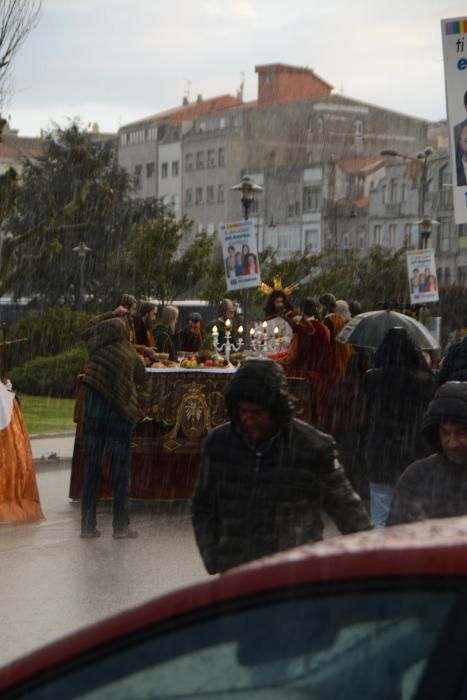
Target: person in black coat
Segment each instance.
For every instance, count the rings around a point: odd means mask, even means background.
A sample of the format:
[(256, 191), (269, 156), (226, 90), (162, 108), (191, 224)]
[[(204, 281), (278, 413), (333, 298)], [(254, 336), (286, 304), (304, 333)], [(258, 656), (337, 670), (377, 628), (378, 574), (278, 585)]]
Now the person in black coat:
[(467, 381), (467, 336), (460, 341), (454, 343), (449, 347), (448, 351), (443, 360), (438, 375), (438, 383), (443, 384), (448, 381)]
[(404, 328), (400, 327), (389, 330), (375, 353), (374, 362), (375, 367), (363, 376), (363, 386), (366, 396), (365, 443), (364, 450), (370, 485), (370, 497), (372, 518), (375, 527), (384, 527), (388, 516), (397, 480), (407, 466), (416, 459), (428, 454), (428, 447), (421, 437), (422, 417), (436, 390), (435, 380), (428, 367), (422, 353)]
[(388, 520), (388, 525), (393, 525), (429, 519), (467, 515), (467, 382), (446, 382), (438, 391), (423, 418), (423, 434), (426, 440), (435, 451), (431, 456), (413, 463), (405, 470), (397, 484), (390, 514)]
[(281, 367), (271, 360), (248, 360), (238, 369), (231, 382), (226, 399), (230, 422), (214, 429), (207, 437), (203, 450), (199, 476), (192, 501), (192, 518), (197, 544), (208, 572), (214, 574), (257, 558), (322, 538), (323, 526), (321, 511), (322, 507), (329, 513), (343, 534), (370, 528), (369, 517), (360, 499), (352, 489), (337, 458), (336, 445), (332, 437), (293, 417), (293, 407), (289, 399), (287, 378)]

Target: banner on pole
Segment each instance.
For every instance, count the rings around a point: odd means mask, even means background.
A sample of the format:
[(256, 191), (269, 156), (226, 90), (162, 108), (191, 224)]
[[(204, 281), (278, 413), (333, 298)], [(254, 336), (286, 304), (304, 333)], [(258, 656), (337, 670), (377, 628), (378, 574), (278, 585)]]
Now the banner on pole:
[(260, 286), (261, 281), (255, 225), (252, 220), (220, 224), (220, 235), (222, 246), (227, 290), (229, 291)]
[(445, 78), (446, 99), (450, 146), (454, 211), (455, 224), (467, 223), (467, 36), (467, 17), (462, 18), (441, 20)]
[(409, 283), (410, 297), (411, 304), (423, 304), (429, 302), (435, 302), (439, 300), (438, 287), (434, 250), (430, 248), (421, 250), (407, 252), (408, 279)]

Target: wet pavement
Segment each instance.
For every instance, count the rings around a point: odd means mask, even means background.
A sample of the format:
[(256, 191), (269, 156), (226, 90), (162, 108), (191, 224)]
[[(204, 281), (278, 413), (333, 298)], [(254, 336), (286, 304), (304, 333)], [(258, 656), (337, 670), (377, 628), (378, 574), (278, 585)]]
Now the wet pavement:
[[(110, 501), (100, 503), (98, 513), (98, 526), (102, 533), (102, 538), (87, 540), (79, 539), (80, 521), (79, 503), (69, 501), (68, 495), (74, 434), (42, 437), (30, 436), (42, 506), (46, 519), (41, 523), (0, 524), (0, 557), (2, 563), (0, 581), (0, 626), (2, 630), (2, 643), (0, 647), (0, 665), (79, 628), (168, 591), (208, 578), (196, 547), (187, 503), (131, 503), (131, 525), (141, 533), (136, 540), (113, 540), (112, 535)], [(328, 520), (325, 535), (330, 537), (338, 532)]]
[(131, 504), (132, 526), (141, 533), (137, 540), (113, 540), (112, 535), (110, 502), (99, 506), (98, 525), (103, 537), (92, 540), (82, 540), (79, 536), (80, 523), (79, 504), (70, 502), (67, 497), (70, 475), (70, 461), (40, 463), (37, 476), (43, 510), (47, 519), (41, 523), (0, 524), (0, 557), (2, 563), (0, 581), (0, 624), (2, 631), (2, 643), (0, 647), (0, 665), (80, 627), (147, 600), (152, 597), (207, 577), (196, 547), (187, 507), (179, 504)]

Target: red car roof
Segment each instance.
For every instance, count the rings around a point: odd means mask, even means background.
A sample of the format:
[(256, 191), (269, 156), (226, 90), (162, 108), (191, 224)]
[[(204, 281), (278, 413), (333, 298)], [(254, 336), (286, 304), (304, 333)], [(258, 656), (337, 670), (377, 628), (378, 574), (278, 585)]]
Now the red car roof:
[(86, 651), (134, 631), (219, 603), (244, 597), (260, 592), (306, 584), (348, 580), (414, 576), (467, 575), (467, 517), (428, 521), (340, 537), (301, 547), (236, 568), (225, 574), (157, 598), (113, 616), (56, 641), (0, 669), (0, 690)]

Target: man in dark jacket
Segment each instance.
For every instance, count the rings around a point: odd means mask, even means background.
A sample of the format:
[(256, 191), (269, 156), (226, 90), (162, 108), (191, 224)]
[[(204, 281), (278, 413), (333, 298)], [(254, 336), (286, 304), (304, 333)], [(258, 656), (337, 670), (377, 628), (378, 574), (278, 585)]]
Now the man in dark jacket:
[(254, 559), (305, 543), (320, 540), (323, 532), (322, 507), (331, 515), (343, 534), (371, 527), (369, 517), (361, 501), (352, 489), (337, 459), (336, 447), (332, 437), (293, 417), (293, 408), (289, 399), (287, 379), (281, 367), (271, 360), (250, 360), (238, 369), (230, 385), (226, 399), (230, 422), (218, 427), (209, 434), (204, 445), (199, 477), (192, 502), (192, 514), (196, 540), (207, 571), (213, 574)]
[(387, 525), (393, 525), (433, 518), (442, 518), (467, 514), (467, 382), (454, 382), (445, 383), (438, 391), (429, 406), (423, 421), (423, 434), (428, 443), (436, 450), (435, 454), (415, 462), (406, 469), (397, 484), (394, 498)]
[(129, 528), (129, 512), (128, 508), (131, 453), (130, 449), (132, 429), (138, 418), (138, 409), (136, 385), (144, 382), (146, 376), (144, 362), (130, 342), (126, 317), (128, 311), (120, 305), (114, 312), (110, 312), (94, 319), (85, 327), (81, 334), (87, 346), (89, 358), (85, 371), (84, 382), (86, 386), (85, 419), (85, 479), (81, 502), (82, 517), (81, 536), (87, 538), (99, 537), (101, 533), (96, 528), (96, 510), (99, 486), (104, 459), (109, 456), (112, 475), (113, 503), (113, 536), (118, 539), (136, 537), (137, 533)]

